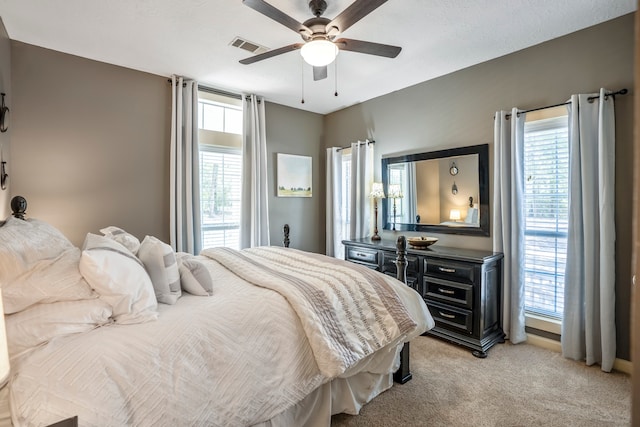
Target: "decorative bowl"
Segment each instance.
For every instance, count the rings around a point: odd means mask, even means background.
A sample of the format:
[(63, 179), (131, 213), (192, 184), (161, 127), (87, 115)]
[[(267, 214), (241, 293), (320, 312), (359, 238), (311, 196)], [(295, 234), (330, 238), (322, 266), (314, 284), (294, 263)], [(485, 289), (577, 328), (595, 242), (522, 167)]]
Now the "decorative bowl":
[(438, 238), (426, 236), (422, 236), (420, 237), (413, 237), (407, 238), (407, 241), (411, 247), (421, 249), (427, 248), (429, 246), (437, 242)]

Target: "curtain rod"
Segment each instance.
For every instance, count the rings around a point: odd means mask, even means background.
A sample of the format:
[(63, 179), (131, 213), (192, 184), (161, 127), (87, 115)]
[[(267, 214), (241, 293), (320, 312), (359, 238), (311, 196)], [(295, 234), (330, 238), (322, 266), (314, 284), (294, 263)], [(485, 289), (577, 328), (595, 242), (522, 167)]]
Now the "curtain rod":
[[(565, 102), (553, 105), (541, 107), (520, 111), (518, 111), (518, 114), (532, 112), (561, 106), (570, 104), (572, 102), (570, 101)], [(628, 90), (625, 88), (614, 92), (606, 93), (605, 96), (605, 100), (609, 96), (615, 97), (615, 95), (624, 95), (628, 93)], [(599, 95), (588, 97), (588, 102), (592, 102), (600, 97)], [(511, 116), (511, 114), (507, 114), (505, 119), (509, 119)]]
[[(375, 144), (375, 140), (370, 141), (358, 142), (358, 144), (362, 144), (366, 143), (367, 145), (370, 144)], [(342, 150), (351, 148), (351, 146), (343, 146), (345, 147), (340, 147), (336, 150), (338, 151), (342, 151)]]
[[(241, 94), (233, 93), (217, 89), (202, 85), (198, 84), (198, 90), (201, 91), (214, 94), (228, 97), (241, 100), (242, 98)], [(167, 79), (168, 83), (170, 84), (172, 83), (172, 79)], [(183, 82), (183, 87), (186, 87), (186, 82)]]

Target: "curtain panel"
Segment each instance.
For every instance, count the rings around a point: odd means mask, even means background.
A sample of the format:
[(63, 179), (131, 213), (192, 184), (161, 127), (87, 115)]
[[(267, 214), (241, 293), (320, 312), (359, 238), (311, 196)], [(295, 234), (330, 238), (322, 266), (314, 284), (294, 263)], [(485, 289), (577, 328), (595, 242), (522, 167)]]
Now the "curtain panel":
[(352, 143), (350, 147), (349, 182), (342, 182), (347, 174), (343, 173), (343, 156), (340, 147), (327, 148), (326, 185), (326, 254), (344, 260), (344, 247), (341, 240), (361, 238), (368, 236), (371, 230), (371, 206), (372, 200), (369, 196), (373, 179), (373, 161), (374, 153), (373, 145), (368, 141)]
[(349, 238), (352, 239), (362, 238), (368, 236), (371, 230), (371, 200), (369, 196), (373, 179), (373, 168), (374, 146), (367, 140), (363, 142), (359, 141), (351, 144), (351, 171), (350, 194), (351, 198), (350, 207), (349, 232)]
[(344, 259), (344, 249), (341, 241), (346, 237), (343, 235), (342, 204), (342, 188), (341, 184), (342, 176), (342, 156), (338, 147), (327, 148), (326, 155), (326, 255), (341, 259)]
[(253, 95), (243, 96), (243, 167), (240, 238), (240, 248), (246, 248), (260, 246), (266, 246), (270, 245), (268, 205), (268, 184), (265, 113), (264, 98)]
[(502, 325), (507, 338), (514, 344), (526, 341), (524, 306), (524, 252), (523, 248), (524, 238), (524, 215), (523, 208), (524, 178), (523, 174), (524, 164), (524, 133), (525, 113), (518, 113), (517, 108), (513, 108), (511, 112), (501, 111), (496, 112), (494, 122), (494, 163), (493, 238), (493, 251), (504, 253), (503, 268), (504, 276), (502, 296), (503, 311), (502, 316)]
[(196, 81), (183, 79), (183, 77), (171, 76), (172, 94), (171, 138), (170, 147), (170, 243), (175, 251), (198, 254), (202, 248), (201, 233), (198, 132), (198, 85)]
[(571, 96), (569, 108), (569, 221), (566, 270), (565, 274), (564, 315), (562, 327), (562, 350), (565, 357), (577, 360), (585, 360), (588, 365), (600, 363), (602, 371), (609, 372), (613, 369), (616, 353), (615, 302), (615, 137), (614, 99), (604, 88), (597, 94), (581, 94)]

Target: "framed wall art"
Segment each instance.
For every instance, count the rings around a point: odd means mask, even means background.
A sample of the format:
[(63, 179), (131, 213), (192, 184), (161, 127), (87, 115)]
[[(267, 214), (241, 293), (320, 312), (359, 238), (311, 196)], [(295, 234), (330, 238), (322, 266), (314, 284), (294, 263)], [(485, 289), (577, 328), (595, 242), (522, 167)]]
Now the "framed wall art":
[(312, 197), (312, 157), (306, 156), (278, 153), (277, 156), (277, 197)]

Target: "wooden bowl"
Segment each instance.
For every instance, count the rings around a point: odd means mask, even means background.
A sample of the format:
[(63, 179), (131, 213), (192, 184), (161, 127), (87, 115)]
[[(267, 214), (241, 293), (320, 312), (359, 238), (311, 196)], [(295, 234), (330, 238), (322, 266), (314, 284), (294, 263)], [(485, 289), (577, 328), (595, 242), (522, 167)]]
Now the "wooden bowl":
[(413, 237), (407, 238), (407, 241), (411, 247), (420, 249), (424, 249), (431, 245), (436, 243), (438, 240), (438, 238), (426, 236), (419, 237)]

